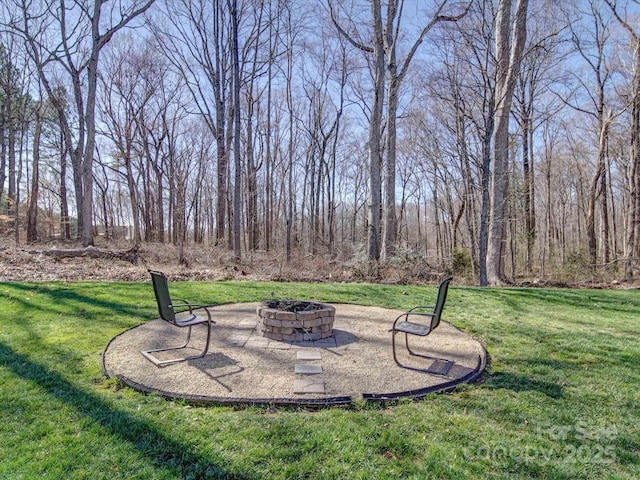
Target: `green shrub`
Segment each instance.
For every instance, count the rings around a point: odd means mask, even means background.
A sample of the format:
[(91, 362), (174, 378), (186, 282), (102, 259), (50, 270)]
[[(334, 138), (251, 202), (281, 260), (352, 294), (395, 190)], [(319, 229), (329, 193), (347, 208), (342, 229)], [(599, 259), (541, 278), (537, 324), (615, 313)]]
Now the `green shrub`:
[(470, 276), (472, 272), (472, 262), (471, 257), (467, 249), (457, 249), (453, 252), (452, 261), (452, 274), (466, 277)]

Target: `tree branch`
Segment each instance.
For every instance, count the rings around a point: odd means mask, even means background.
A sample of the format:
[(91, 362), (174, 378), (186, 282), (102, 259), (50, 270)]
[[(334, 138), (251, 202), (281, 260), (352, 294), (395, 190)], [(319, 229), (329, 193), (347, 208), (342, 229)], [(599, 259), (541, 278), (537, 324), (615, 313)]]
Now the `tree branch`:
[(471, 6), (471, 0), (469, 2), (461, 13), (457, 15), (441, 15), (440, 13), (444, 8), (448, 0), (444, 0), (439, 6), (434, 16), (429, 23), (425, 26), (420, 35), (405, 58), (397, 78), (401, 80), (405, 76), (411, 61), (417, 50), (424, 40), (425, 37), (436, 24), (442, 22), (456, 22), (464, 17), (468, 12)]
[(349, 35), (340, 25), (335, 17), (334, 13), (333, 6), (330, 0), (329, 0), (328, 4), (330, 12), (330, 15), (332, 22), (337, 29), (340, 34), (350, 43), (355, 47), (364, 52), (369, 53), (373, 53), (373, 48), (362, 44), (358, 42)]

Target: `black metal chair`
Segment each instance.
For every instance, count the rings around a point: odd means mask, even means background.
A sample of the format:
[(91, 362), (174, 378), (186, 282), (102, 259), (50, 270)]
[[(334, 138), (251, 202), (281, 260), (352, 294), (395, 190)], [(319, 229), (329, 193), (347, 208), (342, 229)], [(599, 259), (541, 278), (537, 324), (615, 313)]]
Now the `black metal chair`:
[[(409, 347), (409, 335), (425, 337), (438, 327), (446, 299), (449, 285), (452, 279), (451, 277), (444, 280), (440, 283), (435, 306), (417, 306), (403, 313), (396, 318), (390, 331), (392, 334), (392, 346), (393, 356), (396, 363), (403, 368), (437, 374), (446, 376), (453, 363), (453, 361), (417, 353)], [(415, 356), (436, 361), (427, 368), (405, 365), (399, 361), (396, 352), (396, 333), (405, 333), (405, 344), (408, 352), (411, 356)], [(437, 369), (433, 368), (434, 363), (440, 363), (442, 367)], [(419, 323), (420, 317), (426, 318), (426, 322)], [(410, 321), (412, 317), (419, 321)]]
[[(169, 293), (168, 280), (164, 273), (157, 271), (149, 270), (152, 280), (155, 296), (157, 302), (160, 318), (177, 327), (188, 327), (186, 342), (182, 346), (160, 348), (141, 352), (144, 356), (156, 366), (161, 367), (174, 363), (201, 358), (205, 356), (208, 352), (211, 338), (211, 325), (216, 322), (212, 321), (210, 312), (206, 306), (197, 304), (191, 304), (185, 300), (171, 297)], [(206, 344), (202, 353), (194, 356), (185, 357), (163, 360), (156, 358), (152, 353), (183, 349), (187, 347), (191, 338), (191, 332), (192, 326), (207, 323), (207, 333)], [(194, 311), (199, 310), (206, 312), (206, 316), (200, 315)]]

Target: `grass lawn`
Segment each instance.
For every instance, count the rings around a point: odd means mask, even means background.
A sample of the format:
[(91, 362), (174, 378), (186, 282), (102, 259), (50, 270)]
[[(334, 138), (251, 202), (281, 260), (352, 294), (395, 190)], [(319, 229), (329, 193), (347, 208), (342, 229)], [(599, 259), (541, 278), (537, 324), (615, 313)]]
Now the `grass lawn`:
[[(157, 317), (150, 283), (6, 283), (0, 285), (0, 479), (194, 479), (205, 478), (254, 479), (394, 479), (398, 478), (507, 479), (640, 479), (640, 291), (463, 288), (451, 285), (444, 318), (483, 341), (492, 359), (482, 383), (465, 387), (452, 394), (430, 396), (421, 401), (385, 405), (369, 404), (315, 411), (221, 406), (200, 407), (137, 393), (103, 377), (100, 354), (112, 337), (128, 328)], [(173, 295), (209, 303), (257, 301), (269, 298), (312, 298), (319, 301), (355, 303), (400, 308), (432, 302), (436, 288), (373, 285), (228, 282), (189, 282), (172, 284)]]

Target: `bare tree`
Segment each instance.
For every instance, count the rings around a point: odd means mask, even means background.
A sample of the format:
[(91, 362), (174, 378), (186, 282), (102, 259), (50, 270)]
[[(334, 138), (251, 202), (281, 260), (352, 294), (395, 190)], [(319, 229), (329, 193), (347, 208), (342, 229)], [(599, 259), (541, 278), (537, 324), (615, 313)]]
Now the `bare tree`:
[[(93, 227), (92, 223), (93, 209), (93, 168), (96, 130), (95, 117), (98, 70), (101, 51), (115, 34), (149, 9), (155, 0), (142, 0), (109, 4), (103, 0), (73, 0), (69, 6), (64, 0), (51, 0), (35, 3), (28, 3), (15, 0), (5, 3), (6, 24), (14, 32), (22, 36), (26, 42), (44, 88), (58, 112), (65, 135), (65, 142), (71, 153), (74, 169), (81, 241), (84, 246), (93, 244)], [(68, 114), (55, 91), (54, 79), (63, 72), (73, 86), (74, 103), (76, 108), (77, 124), (74, 128)], [(87, 88), (82, 88), (84, 81)]]
[(567, 101), (568, 105), (595, 121), (595, 132), (596, 156), (595, 167), (588, 190), (586, 224), (587, 243), (590, 263), (595, 268), (598, 253), (597, 216), (597, 207), (600, 206), (600, 214), (602, 238), (601, 244), (604, 263), (608, 263), (611, 255), (610, 244), (610, 227), (608, 203), (607, 172), (607, 149), (612, 121), (621, 114), (624, 108), (614, 111), (612, 103), (608, 98), (614, 77), (614, 72), (607, 54), (607, 48), (610, 42), (611, 30), (610, 20), (601, 9), (601, 3), (591, 0), (588, 4), (588, 9), (584, 13), (591, 25), (580, 30), (578, 26), (572, 26), (572, 40), (577, 53), (591, 75), (590, 77), (575, 74), (574, 79), (580, 90), (586, 97), (586, 102), (580, 103), (574, 99)]
[(457, 156), (461, 162), (461, 175), (466, 185), (464, 190), (465, 216), (467, 227), (470, 256), (480, 284), (487, 285), (487, 270), (486, 263), (489, 222), (491, 169), (492, 159), (492, 140), (495, 128), (496, 91), (495, 78), (495, 20), (494, 1), (473, 2), (468, 15), (456, 24), (456, 34), (445, 30), (440, 43), (443, 57), (441, 61), (445, 68), (444, 73), (437, 73), (430, 88), (434, 101), (434, 108), (452, 110), (448, 128), (455, 137)]
[(18, 213), (17, 194), (19, 186), (17, 182), (17, 149), (19, 142), (19, 136), (21, 125), (27, 121), (23, 114), (25, 97), (23, 76), (27, 72), (16, 64), (16, 59), (19, 55), (18, 44), (13, 37), (7, 36), (0, 44), (0, 140), (1, 144), (0, 159), (0, 198), (3, 197), (5, 182), (9, 182), (5, 198), (7, 207), (6, 213), (14, 219)]
[(240, 21), (237, 0), (227, 0), (228, 7), (230, 12), (231, 22), (231, 54), (232, 62), (233, 124), (234, 178), (233, 211), (233, 245), (234, 257), (238, 262), (241, 258), (241, 211), (242, 173), (240, 143), (241, 120), (240, 111), (241, 107), (240, 94), (240, 85), (241, 79), (239, 53), (239, 37), (238, 30)]
[(529, 18), (529, 30), (531, 34), (524, 53), (514, 96), (514, 108), (512, 113), (519, 127), (522, 174), (520, 197), (514, 199), (514, 203), (522, 208), (523, 216), (516, 212), (517, 223), (521, 226), (524, 239), (524, 274), (531, 275), (534, 270), (536, 239), (538, 233), (536, 209), (536, 162), (538, 147), (535, 136), (540, 127), (552, 117), (557, 115), (564, 106), (555, 96), (549, 94), (551, 86), (559, 83), (562, 72), (561, 63), (564, 58), (560, 49), (562, 41), (560, 34), (565, 26), (555, 19), (555, 11), (542, 8), (533, 11)]
[(294, 26), (292, 7), (291, 3), (287, 2), (283, 5), (284, 27), (285, 32), (283, 40), (286, 50), (286, 63), (285, 67), (287, 121), (288, 135), (286, 157), (286, 184), (284, 183), (287, 194), (287, 201), (285, 209), (285, 232), (284, 245), (286, 262), (290, 262), (292, 254), (293, 233), (294, 223), (294, 203), (295, 199), (294, 184), (294, 163), (295, 141), (295, 109), (293, 91), (294, 53), (294, 49), (296, 45), (296, 40), (301, 31)]
[(40, 156), (40, 144), (42, 128), (42, 124), (41, 105), (36, 105), (34, 111), (34, 127), (33, 140), (31, 182), (31, 187), (29, 197), (29, 201), (27, 213), (27, 242), (34, 242), (38, 240), (37, 226), (39, 186), (40, 180), (39, 172)]
[[(370, 260), (378, 260), (382, 252), (386, 256), (392, 256), (395, 248), (397, 233), (395, 181), (396, 167), (396, 119), (399, 102), (399, 92), (412, 60), (427, 34), (437, 23), (447, 21), (457, 21), (465, 15), (470, 4), (459, 13), (445, 16), (443, 12), (449, 0), (440, 1), (427, 25), (422, 29), (398, 68), (397, 47), (401, 33), (402, 12), (404, 7), (404, 1), (393, 0), (387, 3), (384, 13), (380, 0), (372, 0), (371, 5), (371, 21), (373, 42), (368, 45), (357, 40), (343, 28), (335, 17), (333, 5), (329, 2), (332, 18), (338, 30), (350, 43), (363, 52), (372, 53), (373, 98), (369, 120), (369, 137), (368, 141), (370, 184), (370, 190), (368, 256)], [(385, 192), (384, 208), (382, 201), (382, 130), (385, 84), (387, 92), (387, 110), (385, 132), (384, 149), (387, 155), (384, 178)], [(381, 235), (380, 217), (384, 211), (384, 235)]]
[(626, 12), (616, 0), (605, 0), (617, 20), (630, 35), (634, 54), (633, 76), (631, 90), (630, 156), (631, 160), (629, 179), (629, 206), (627, 228), (625, 239), (625, 277), (630, 280), (634, 274), (634, 258), (637, 262), (640, 257), (640, 29), (634, 28), (626, 16)]
[[(195, 103), (195, 107), (204, 120), (216, 139), (216, 227), (215, 236), (217, 245), (224, 243), (227, 227), (229, 171), (229, 145), (232, 139), (228, 123), (231, 63), (229, 45), (230, 30), (228, 4), (221, 1), (211, 2), (204, 0), (164, 1), (165, 8), (164, 15), (152, 27), (156, 37), (168, 59), (183, 77)], [(163, 20), (169, 25), (164, 27)]]
[(507, 197), (509, 180), (509, 123), (513, 94), (526, 39), (526, 28), (528, 0), (517, 0), (514, 14), (512, 14), (512, 0), (500, 0), (496, 20), (496, 63), (495, 130), (493, 143), (494, 163), (492, 180), (491, 209), (487, 255), (487, 282), (491, 284), (500, 284), (505, 281), (504, 266), (504, 245), (506, 234)]
[(387, 107), (385, 137), (385, 148), (386, 158), (384, 180), (385, 190), (383, 236), (383, 256), (388, 257), (394, 256), (395, 251), (397, 231), (396, 206), (396, 149), (397, 135), (396, 120), (399, 103), (399, 94), (402, 83), (407, 74), (413, 58), (428, 33), (440, 22), (456, 22), (467, 14), (470, 4), (453, 14), (445, 14), (444, 11), (450, 0), (445, 0), (439, 3), (426, 26), (424, 27), (403, 59), (397, 59), (397, 46), (400, 39), (400, 29), (404, 4), (403, 0), (393, 0), (387, 4), (386, 19), (383, 37), (383, 46), (385, 54), (385, 68), (387, 76)]
[[(141, 130), (140, 119), (155, 90), (155, 84), (144, 80), (152, 77), (147, 73), (153, 69), (151, 50), (142, 45), (133, 43), (130, 38), (107, 54), (104, 64), (104, 74), (100, 75), (102, 91), (100, 109), (102, 120), (106, 125), (106, 129), (101, 133), (111, 140), (116, 148), (113, 156), (116, 160), (113, 169), (122, 174), (127, 186), (131, 208), (131, 216), (133, 224), (133, 242), (139, 244), (142, 238), (141, 229), (139, 195), (137, 186), (140, 170), (135, 167), (136, 157), (141, 157), (135, 147), (141, 143)], [(121, 165), (125, 171), (119, 170)]]

